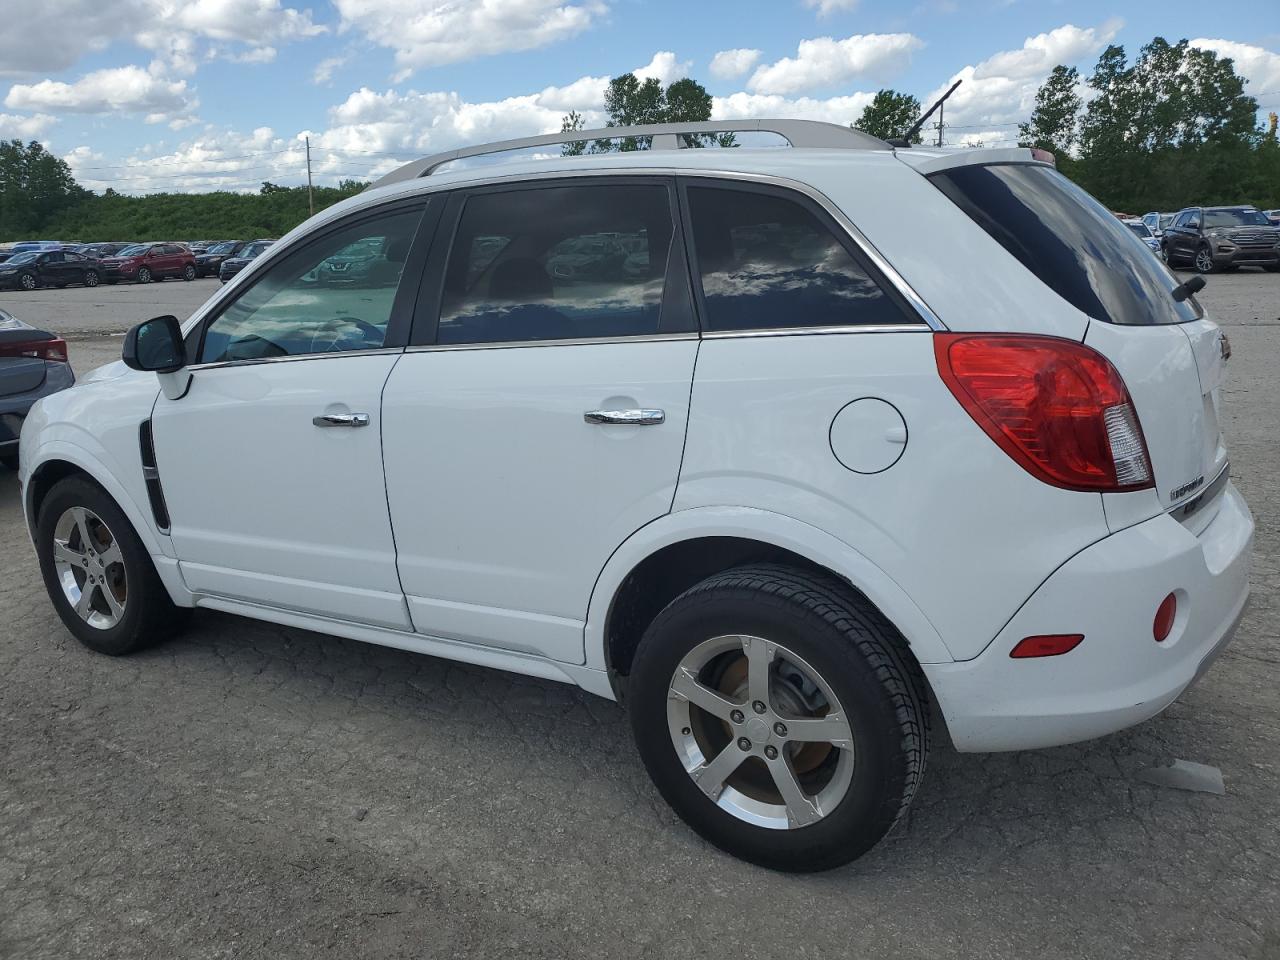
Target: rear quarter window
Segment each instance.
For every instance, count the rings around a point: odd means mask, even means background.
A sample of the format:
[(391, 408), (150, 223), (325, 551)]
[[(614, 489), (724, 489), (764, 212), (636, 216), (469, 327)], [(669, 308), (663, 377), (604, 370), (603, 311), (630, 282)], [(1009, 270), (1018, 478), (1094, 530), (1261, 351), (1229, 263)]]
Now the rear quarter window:
[(977, 224), (1053, 291), (1090, 317), (1110, 323), (1132, 325), (1174, 324), (1199, 319), (1204, 314), (1193, 296), (1179, 303), (1171, 295), (1179, 281), (1151, 251), (1098, 201), (1053, 168), (1037, 164), (996, 164), (955, 167), (930, 175), (929, 179)]

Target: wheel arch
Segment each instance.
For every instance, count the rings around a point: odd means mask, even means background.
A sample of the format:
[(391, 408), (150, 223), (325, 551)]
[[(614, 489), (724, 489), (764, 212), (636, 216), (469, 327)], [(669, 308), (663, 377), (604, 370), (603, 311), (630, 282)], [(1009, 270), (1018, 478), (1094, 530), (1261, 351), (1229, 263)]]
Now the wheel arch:
[(901, 633), (919, 664), (954, 661), (935, 627), (898, 584), (855, 548), (804, 522), (766, 511), (743, 508), (707, 507), (667, 515), (636, 532), (613, 554), (598, 578), (591, 597), (585, 629), (586, 667), (606, 671), (619, 699), (641, 634), (655, 615), (685, 589), (715, 573), (747, 562), (770, 561), (828, 573), (843, 581), (873, 604)]

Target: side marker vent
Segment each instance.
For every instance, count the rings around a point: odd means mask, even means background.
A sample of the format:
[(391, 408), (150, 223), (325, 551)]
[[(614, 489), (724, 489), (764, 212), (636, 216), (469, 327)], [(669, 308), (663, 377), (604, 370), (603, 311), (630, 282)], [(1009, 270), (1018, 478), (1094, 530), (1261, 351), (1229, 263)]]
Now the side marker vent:
[(154, 451), (151, 419), (141, 422), (139, 430), (139, 443), (143, 475), (153, 516), (157, 525), (162, 531), (167, 533), (170, 527), (170, 520), (159, 477)]

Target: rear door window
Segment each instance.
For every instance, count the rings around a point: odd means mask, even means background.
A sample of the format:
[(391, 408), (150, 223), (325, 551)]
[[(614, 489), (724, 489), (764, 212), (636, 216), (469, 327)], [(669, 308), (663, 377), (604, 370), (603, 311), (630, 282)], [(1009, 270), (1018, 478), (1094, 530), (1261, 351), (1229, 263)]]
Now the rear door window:
[(440, 344), (496, 343), (651, 335), (659, 332), (667, 263), (673, 235), (670, 188), (664, 182), (560, 186), (480, 193), (467, 198), (450, 252), (437, 338)]
[(826, 223), (805, 204), (776, 193), (706, 185), (687, 188), (697, 266), (705, 306), (704, 327), (716, 331), (916, 323), (854, 257)]
[(1033, 163), (955, 166), (928, 177), (952, 201), (1048, 287), (1090, 317), (1110, 323), (1130, 325), (1174, 324), (1198, 319), (1204, 314), (1193, 296), (1179, 303), (1171, 294), (1180, 281), (1108, 209), (1053, 168)]

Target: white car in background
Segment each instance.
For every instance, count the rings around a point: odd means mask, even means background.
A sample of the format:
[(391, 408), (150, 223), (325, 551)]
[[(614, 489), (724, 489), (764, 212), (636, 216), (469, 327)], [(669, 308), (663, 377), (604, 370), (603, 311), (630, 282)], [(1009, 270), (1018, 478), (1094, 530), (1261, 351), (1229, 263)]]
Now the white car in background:
[(1163, 260), (1164, 254), (1161, 244), (1143, 220), (1137, 219), (1127, 219), (1121, 222), (1136, 236), (1154, 253)]
[[(456, 152), (411, 163), (360, 195), (323, 211), (267, 250), (184, 323), (162, 316), (130, 331), (124, 360), (35, 405), (21, 437), (23, 501), (49, 596), (68, 629), (92, 650), (121, 655), (174, 635), (188, 608), (201, 607), (570, 683), (627, 705), (639, 751), (660, 792), (692, 827), (733, 854), (781, 870), (823, 870), (863, 854), (900, 820), (922, 780), (935, 708), (959, 751), (1041, 748), (1107, 734), (1157, 715), (1199, 677), (1231, 637), (1247, 599), (1252, 516), (1232, 482), (1218, 425), (1226, 341), (1192, 295), (1103, 207), (1027, 149), (900, 150), (852, 129), (800, 120), (629, 128), (653, 141), (649, 150), (441, 169), (459, 158), (562, 142), (562, 134)], [(307, 283), (316, 266), (356, 244), (377, 252), (361, 285)], [(678, 149), (686, 137), (751, 129), (781, 134), (792, 149)], [(574, 139), (616, 137), (617, 131), (573, 131)]]

